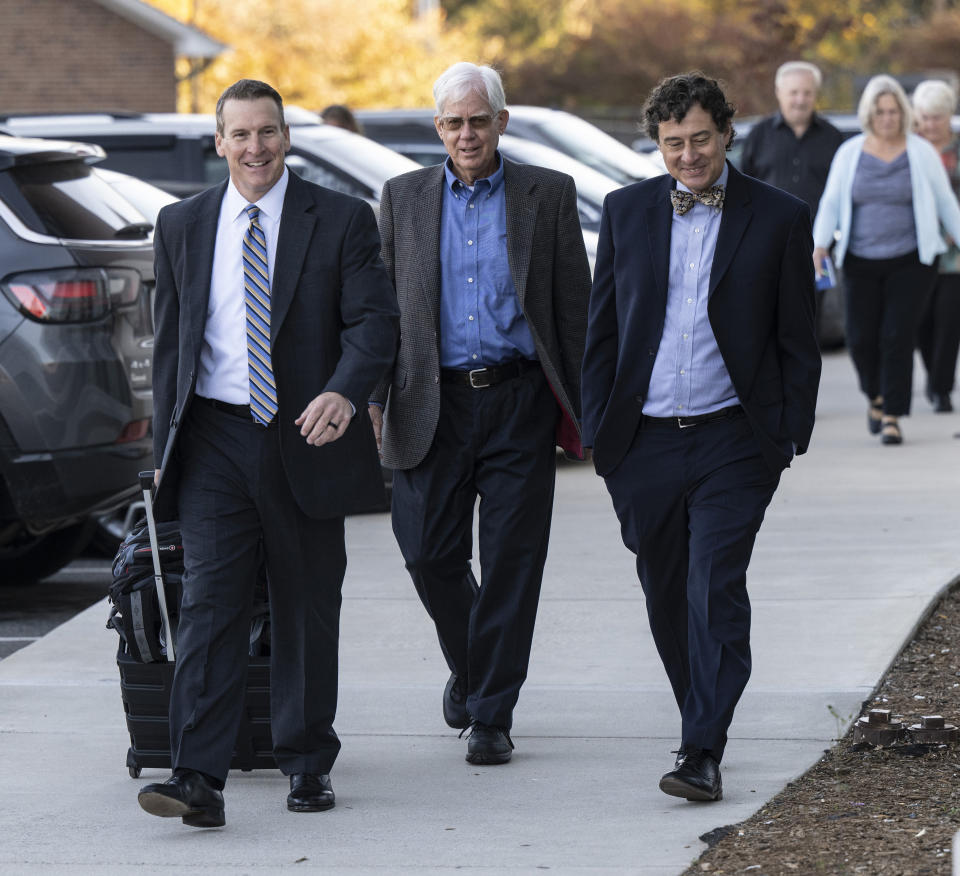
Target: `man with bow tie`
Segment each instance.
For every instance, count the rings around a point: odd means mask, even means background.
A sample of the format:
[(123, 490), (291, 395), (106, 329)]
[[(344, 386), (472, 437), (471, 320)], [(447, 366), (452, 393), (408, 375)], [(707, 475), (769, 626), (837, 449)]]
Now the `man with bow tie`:
[(610, 492), (626, 546), (635, 553), (652, 633), (682, 715), (681, 743), (675, 766), (659, 782), (664, 793), (690, 800), (722, 799), (720, 768), (732, 715), (750, 675), (750, 608), (745, 578), (755, 538), (784, 468), (807, 447), (812, 431), (821, 364), (815, 336), (810, 208), (803, 201), (742, 174), (726, 162), (735, 111), (717, 82), (697, 72), (666, 78), (652, 92), (642, 112), (648, 133), (659, 145), (669, 174), (614, 191), (604, 205), (590, 309), (582, 381), (584, 446), (592, 446), (595, 467)]

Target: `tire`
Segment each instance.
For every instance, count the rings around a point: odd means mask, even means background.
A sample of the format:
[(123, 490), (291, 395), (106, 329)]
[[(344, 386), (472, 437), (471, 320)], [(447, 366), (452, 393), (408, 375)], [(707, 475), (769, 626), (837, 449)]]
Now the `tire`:
[(31, 583), (51, 575), (72, 561), (88, 544), (95, 530), (96, 522), (91, 519), (39, 536), (31, 536), (24, 531), (20, 537), (8, 544), (0, 546), (0, 581), (4, 584), (18, 584)]

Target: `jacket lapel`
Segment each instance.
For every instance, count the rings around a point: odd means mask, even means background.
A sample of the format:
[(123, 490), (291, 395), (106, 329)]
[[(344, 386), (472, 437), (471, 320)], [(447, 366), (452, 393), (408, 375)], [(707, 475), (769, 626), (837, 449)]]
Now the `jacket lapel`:
[(439, 318), (439, 303), (441, 291), (440, 242), (441, 214), (445, 176), (442, 162), (424, 176), (416, 192), (418, 221), (414, 230), (414, 238), (417, 251), (420, 270), (420, 284), (424, 294), (433, 325), (437, 325)]
[(301, 179), (291, 172), (289, 178), (282, 211), (270, 299), (270, 313), (271, 342), (276, 342), (277, 335), (290, 306), (310, 240), (317, 223), (317, 216), (311, 212), (314, 203)]
[(646, 224), (650, 254), (650, 263), (653, 268), (653, 277), (659, 301), (665, 313), (668, 290), (670, 255), (670, 245), (672, 225), (672, 206), (670, 201), (669, 192), (675, 185), (675, 181), (668, 175), (664, 175), (663, 183), (653, 201), (646, 209)]
[(709, 284), (708, 300), (711, 297), (730, 266), (742, 238), (753, 215), (747, 188), (743, 183), (743, 177), (731, 164), (729, 170), (723, 209)]
[(507, 227), (507, 245), (508, 261), (511, 274), (521, 307), (524, 305), (538, 202), (534, 198), (535, 183), (527, 176), (522, 167), (502, 158), (504, 169), (504, 186)]
[(226, 187), (226, 182), (198, 198), (196, 209), (185, 225), (184, 239), (189, 244), (183, 247), (184, 255), (184, 276), (190, 280), (180, 305), (187, 309), (190, 330), (191, 348), (198, 358), (202, 342), (208, 308), (215, 246), (220, 209)]

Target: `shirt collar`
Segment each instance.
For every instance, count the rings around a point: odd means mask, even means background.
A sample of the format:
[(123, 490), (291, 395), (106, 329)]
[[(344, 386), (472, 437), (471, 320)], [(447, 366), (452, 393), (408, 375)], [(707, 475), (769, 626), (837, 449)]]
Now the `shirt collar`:
[[(723, 170), (717, 180), (711, 185), (718, 185), (725, 188), (729, 174), (729, 164), (725, 161)], [(692, 191), (678, 180), (676, 182), (676, 188), (681, 191), (691, 192)]]
[[(822, 126), (823, 120), (815, 110), (811, 117), (811, 119), (807, 129)], [(773, 117), (774, 127), (789, 127), (786, 122), (781, 112), (778, 111)]]
[[(262, 214), (271, 219), (276, 220), (280, 217), (289, 179), (289, 171), (285, 166), (282, 175), (270, 190), (255, 203), (259, 206)], [(232, 180), (229, 180), (224, 198), (224, 214), (234, 220), (238, 218), (243, 214), (250, 203), (239, 193)]]
[[(452, 167), (452, 160), (448, 157), (444, 164), (444, 171), (447, 184), (451, 191), (456, 195), (460, 189), (468, 189), (472, 188), (465, 185), (454, 173)], [(504, 169), (503, 160), (498, 150), (496, 156), (498, 162), (498, 166), (496, 171), (488, 177), (482, 178), (475, 181), (474, 186), (479, 183), (488, 181), (491, 192), (495, 191), (499, 185), (503, 183)]]

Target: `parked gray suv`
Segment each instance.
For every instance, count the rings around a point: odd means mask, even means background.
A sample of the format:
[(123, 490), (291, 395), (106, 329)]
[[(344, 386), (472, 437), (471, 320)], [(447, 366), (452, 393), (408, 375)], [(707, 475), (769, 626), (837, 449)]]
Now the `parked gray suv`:
[(105, 156), (98, 146), (0, 136), (0, 585), (41, 578), (61, 567), (85, 546), (95, 526), (95, 517), (128, 503), (137, 490), (137, 472), (151, 467), (152, 449), (152, 224), (90, 166)]

